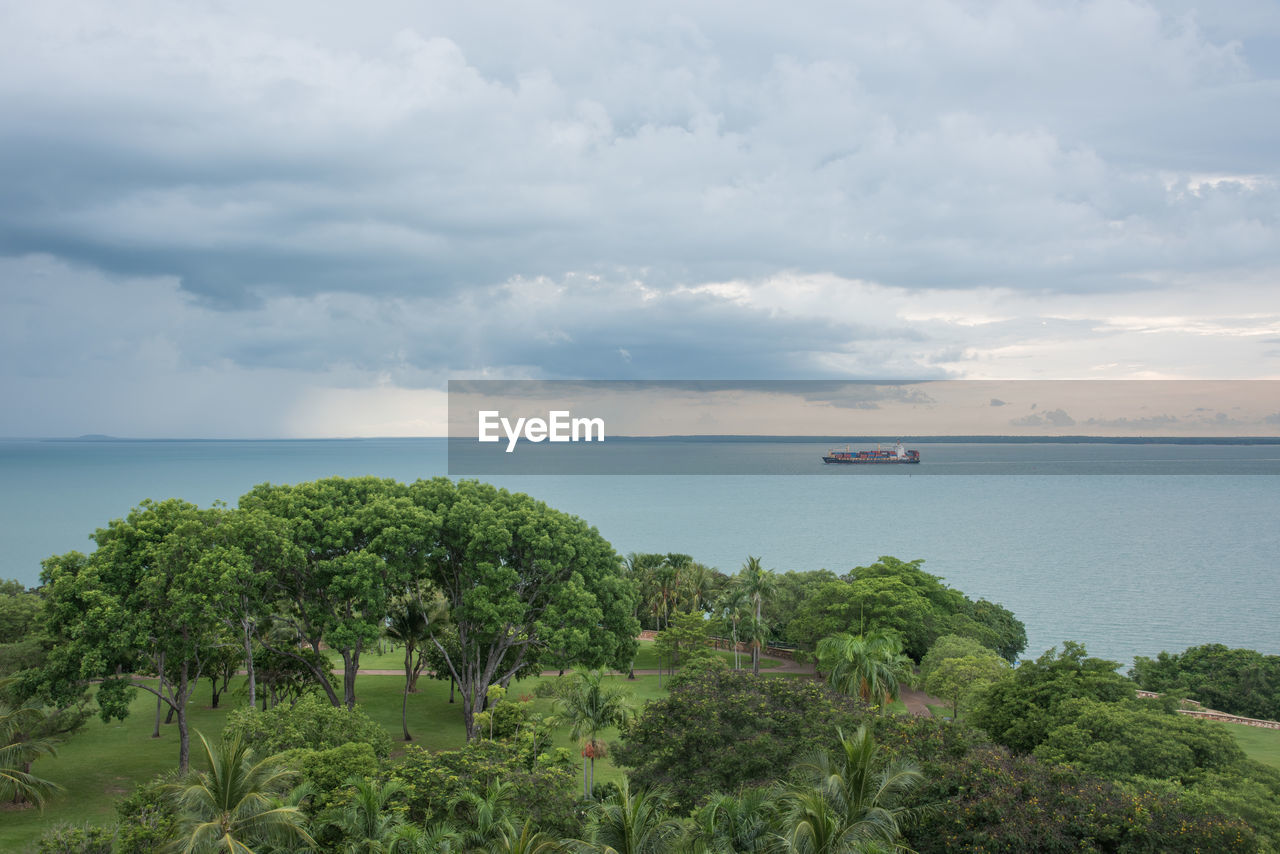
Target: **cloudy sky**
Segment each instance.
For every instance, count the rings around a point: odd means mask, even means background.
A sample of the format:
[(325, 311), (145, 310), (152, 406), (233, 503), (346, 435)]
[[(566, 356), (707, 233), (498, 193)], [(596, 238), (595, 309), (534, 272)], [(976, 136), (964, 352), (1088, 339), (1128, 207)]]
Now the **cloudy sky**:
[(79, 435), (257, 437), (442, 434), (445, 387), (448, 378), (701, 379), (1280, 379), (1280, 4), (1269, 2), (953, 2), (599, 2), (371, 3), (355, 8), (305, 2), (0, 2), (0, 424), (0, 436)]

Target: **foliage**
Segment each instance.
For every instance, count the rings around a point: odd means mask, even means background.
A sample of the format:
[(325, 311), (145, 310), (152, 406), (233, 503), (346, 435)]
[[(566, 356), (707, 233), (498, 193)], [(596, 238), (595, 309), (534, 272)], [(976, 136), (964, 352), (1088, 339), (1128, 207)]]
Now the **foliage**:
[(56, 753), (51, 739), (39, 735), (47, 715), (42, 709), (27, 704), (14, 709), (0, 702), (0, 802), (29, 803), (42, 808), (47, 798), (60, 788), (57, 784), (32, 774), (30, 768), (33, 762), (41, 756)]
[(824, 639), (818, 643), (816, 651), (820, 669), (828, 672), (828, 681), (834, 689), (849, 695), (856, 695), (865, 703), (882, 706), (898, 697), (900, 685), (905, 682), (909, 684), (912, 677), (912, 662), (904, 655), (901, 638), (894, 633), (879, 630), (862, 635), (839, 634)]
[(1006, 609), (984, 600), (976, 603), (921, 569), (922, 560), (905, 562), (886, 555), (870, 566), (854, 568), (846, 577), (817, 585), (799, 606), (788, 628), (788, 637), (812, 650), (822, 638), (841, 633), (860, 634), (876, 630), (894, 631), (902, 637), (906, 653), (918, 661), (939, 636), (952, 634), (974, 637), (1012, 662), (1025, 646), (1025, 627)]
[(906, 805), (924, 778), (914, 763), (904, 759), (886, 759), (877, 747), (872, 730), (863, 725), (850, 738), (840, 732), (838, 746), (832, 750), (818, 750), (796, 765), (789, 785), (783, 789), (780, 820), (787, 851), (806, 854), (821, 854), (838, 851), (899, 851), (903, 824), (920, 815), (920, 809)]
[(573, 846), (573, 850), (609, 854), (665, 854), (673, 848), (683, 831), (682, 823), (670, 813), (671, 803), (665, 789), (633, 790), (625, 779), (618, 792), (607, 800), (593, 807), (587, 818), (584, 840)]
[(673, 614), (667, 627), (655, 635), (654, 646), (660, 661), (665, 660), (672, 668), (689, 664), (699, 659), (715, 657), (715, 651), (707, 645), (709, 626), (701, 612)]
[(317, 815), (346, 793), (351, 777), (372, 778), (378, 773), (379, 763), (372, 747), (366, 743), (349, 742), (324, 750), (304, 748), (285, 751), (274, 756), (273, 760), (279, 767), (293, 769), (298, 772), (301, 783), (306, 785), (311, 795), (303, 809), (310, 815)]
[(1058, 708), (1066, 701), (1080, 698), (1111, 702), (1135, 697), (1133, 683), (1116, 672), (1117, 663), (1087, 656), (1084, 645), (1067, 640), (1060, 655), (1052, 648), (1034, 661), (1022, 661), (1011, 676), (993, 685), (974, 706), (970, 716), (971, 722), (985, 730), (997, 743), (1021, 752), (1029, 752), (1044, 741), (1059, 722)]
[[(260, 484), (239, 500), (242, 511), (266, 513), (283, 521), (293, 546), (294, 559), (277, 566), (269, 589), (271, 599), (280, 603), (298, 638), (318, 654), (322, 642), (342, 659), (343, 689), (341, 697), (328, 685), (328, 673), (312, 669), (316, 682), (334, 704), (356, 705), (355, 684), (361, 651), (377, 643), (393, 595), (406, 589), (434, 541), (439, 522), (432, 512), (410, 500), (407, 487), (390, 479), (334, 477), (291, 486)], [(277, 651), (290, 655), (290, 647), (276, 645)]]
[(171, 792), (178, 809), (177, 839), (186, 854), (222, 851), (249, 851), (254, 846), (298, 843), (315, 845), (305, 828), (306, 818), (297, 806), (282, 803), (281, 798), (289, 789), (293, 773), (278, 768), (271, 759), (255, 761), (253, 753), (243, 741), (235, 738), (222, 741), (215, 750), (201, 734), (200, 739), (209, 771), (194, 774), (172, 786)]
[(958, 718), (961, 705), (969, 705), (977, 695), (1010, 674), (1009, 664), (995, 652), (974, 639), (955, 635), (947, 635), (938, 639), (922, 660), (920, 670), (921, 684), (929, 694), (948, 700), (952, 706), (952, 718)]
[[(216, 579), (201, 558), (210, 530), (222, 521), (224, 510), (202, 511), (188, 503), (173, 499), (161, 502), (145, 501), (123, 520), (114, 520), (93, 535), (98, 547), (89, 559), (76, 552), (44, 561), (46, 627), (57, 642), (44, 664), (50, 693), (60, 706), (73, 701), (90, 679), (104, 679), (96, 696), (104, 720), (125, 717), (135, 688), (153, 692), (178, 715), (179, 768), (185, 771), (190, 756), (186, 714), (188, 702), (202, 671), (202, 660), (218, 643), (222, 624), (215, 597)], [(161, 675), (158, 683), (128, 675), (142, 671)]]
[(60, 823), (52, 827), (42, 835), (37, 845), (36, 854), (113, 854), (114, 836), (114, 828), (89, 825), (75, 825)]
[(1223, 771), (1244, 760), (1244, 754), (1230, 734), (1219, 725), (1166, 711), (1151, 703), (1107, 703), (1078, 697), (1060, 704), (1056, 713), (1056, 725), (1034, 752), (1043, 761), (1072, 764), (1089, 773), (1109, 779), (1158, 778), (1190, 783), (1207, 771)]
[(175, 838), (178, 825), (178, 815), (177, 804), (170, 795), (174, 779), (172, 773), (136, 786), (131, 794), (116, 804), (118, 819), (115, 854), (153, 854)]
[(578, 831), (581, 819), (574, 802), (576, 764), (566, 750), (555, 750), (534, 754), (528, 741), (492, 741), (487, 739), (469, 742), (460, 750), (431, 753), (410, 744), (405, 753), (390, 769), (391, 778), (403, 781), (411, 820), (424, 824), (444, 818), (452, 812), (451, 804), (459, 803), (465, 792), (482, 796), (491, 783), (501, 780), (509, 786), (518, 809), (512, 813), (513, 824), (529, 818), (546, 832), (561, 836), (572, 835)]
[(0, 579), (0, 645), (15, 644), (27, 639), (38, 630), (42, 605), (39, 595), (33, 591), (29, 591), (18, 580)]
[(615, 761), (631, 769), (629, 778), (637, 787), (667, 786), (679, 808), (686, 811), (714, 792), (732, 792), (743, 786), (766, 785), (777, 778), (779, 769), (788, 767), (796, 756), (833, 743), (837, 726), (852, 731), (866, 715), (866, 708), (814, 681), (755, 677), (748, 672), (711, 668), (680, 678), (667, 697), (651, 702), (624, 735), (614, 753)]
[(634, 592), (612, 547), (582, 520), (554, 510), (529, 497), (472, 481), (454, 482), (444, 477), (414, 483), (409, 491), (416, 506), (430, 510), (438, 518), (438, 531), (425, 557), (424, 580), (443, 594), (458, 633), (460, 657), (446, 656), (446, 663), (461, 690), (464, 722), (469, 740), (478, 735), (473, 716), (482, 710), (489, 685), (506, 683), (519, 672), (553, 650), (559, 663), (626, 668), (634, 656), (638, 626), (634, 613)]
[(1005, 852), (1015, 854), (1026, 852), (1113, 852), (1117, 854), (1144, 852), (1257, 852), (1255, 835), (1245, 824), (1181, 798), (1147, 793), (1128, 794), (1119, 786), (1066, 767), (1047, 765), (1030, 756), (1016, 756), (995, 745), (977, 747), (958, 760), (925, 764), (926, 784), (920, 795), (940, 806), (906, 831), (906, 841), (920, 854), (947, 854), (956, 851)]
[(359, 707), (350, 709), (334, 706), (315, 694), (302, 696), (294, 706), (280, 705), (264, 711), (246, 708), (237, 709), (229, 713), (223, 735), (224, 740), (240, 739), (260, 755), (266, 756), (297, 748), (324, 750), (355, 742), (369, 745), (377, 756), (384, 758), (391, 753), (391, 740), (385, 729)]
[(762, 854), (773, 850), (777, 840), (775, 830), (778, 817), (776, 793), (770, 789), (758, 787), (743, 790), (737, 795), (715, 794), (693, 814), (686, 836), (692, 850), (697, 851), (737, 854)]
[(393, 803), (403, 791), (404, 783), (393, 780), (383, 784), (356, 774), (345, 781), (352, 794), (343, 809), (337, 812), (324, 823), (324, 828), (336, 831), (336, 839), (319, 838), (324, 839), (325, 850), (337, 850), (339, 843), (344, 854), (387, 854), (397, 848), (407, 852), (421, 849), (422, 830), (406, 822), (403, 808), (397, 809)]
[(1180, 654), (1159, 653), (1157, 658), (1137, 657), (1130, 675), (1144, 690), (1173, 694), (1179, 698), (1191, 698), (1210, 708), (1242, 716), (1280, 721), (1280, 656), (1263, 654), (1249, 649), (1231, 649), (1221, 644), (1208, 644), (1189, 648)]
[(627, 689), (602, 685), (603, 671), (580, 671), (562, 683), (555, 705), (556, 715), (569, 725), (571, 738), (582, 740), (582, 755), (589, 760), (584, 765), (584, 798), (591, 798), (594, 784), (594, 764), (596, 758), (605, 755), (605, 744), (599, 737), (601, 732), (612, 727), (624, 727), (633, 714)]

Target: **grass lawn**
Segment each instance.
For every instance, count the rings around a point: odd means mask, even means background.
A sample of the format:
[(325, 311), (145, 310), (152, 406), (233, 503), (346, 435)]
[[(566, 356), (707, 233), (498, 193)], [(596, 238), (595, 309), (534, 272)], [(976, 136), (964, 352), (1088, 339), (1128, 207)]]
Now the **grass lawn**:
[[(53, 823), (108, 823), (115, 817), (114, 802), (131, 791), (135, 784), (177, 767), (178, 743), (176, 724), (162, 727), (161, 739), (151, 739), (155, 707), (154, 696), (140, 692), (126, 721), (103, 724), (97, 717), (60, 749), (57, 757), (40, 759), (32, 768), (36, 774), (64, 786), (64, 791), (52, 798), (43, 813), (35, 810), (0, 810), (0, 852), (25, 852)], [(456, 749), (465, 743), (459, 704), (449, 704), (449, 682), (423, 678), (419, 682), (419, 693), (409, 696), (408, 726), (416, 744), (431, 750)], [(362, 707), (391, 733), (396, 748), (403, 745), (400, 720), (403, 677), (366, 675), (358, 677), (357, 694)], [(229, 711), (244, 701), (240, 698), (224, 696), (220, 710), (208, 709), (208, 688), (202, 685), (197, 691), (189, 715), (193, 743), (192, 754), (193, 767), (202, 768), (197, 730), (216, 741)], [(657, 688), (657, 676), (643, 676), (634, 681), (612, 676), (610, 680), (629, 687), (638, 712), (647, 701), (666, 694)], [(623, 773), (606, 758), (596, 761), (596, 782), (620, 781)], [(532, 696), (539, 678), (513, 683), (510, 697)], [(557, 736), (556, 745), (575, 748), (565, 727)], [(550, 712), (551, 699), (535, 699), (536, 711)], [(609, 731), (605, 738), (616, 738), (616, 731)]]
[(1280, 730), (1268, 729), (1238, 724), (1221, 723), (1228, 728), (1248, 757), (1280, 770)]

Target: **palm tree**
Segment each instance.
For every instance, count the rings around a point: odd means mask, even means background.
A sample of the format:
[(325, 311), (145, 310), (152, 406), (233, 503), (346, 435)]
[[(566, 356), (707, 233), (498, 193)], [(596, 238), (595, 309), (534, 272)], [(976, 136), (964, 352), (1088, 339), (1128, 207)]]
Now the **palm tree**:
[(426, 662), (425, 649), (430, 637), (430, 623), (426, 609), (417, 601), (406, 601), (391, 611), (388, 623), (384, 631), (386, 636), (404, 646), (404, 659), (405, 681), (402, 699), (402, 725), (403, 741), (413, 740), (407, 728), (407, 695), (416, 689), (416, 681)]
[(683, 832), (683, 823), (669, 813), (670, 801), (664, 790), (657, 789), (632, 793), (625, 777), (620, 790), (607, 800), (595, 806), (587, 818), (585, 840), (572, 840), (567, 843), (572, 850), (602, 854), (666, 854)]
[(717, 571), (698, 562), (693, 562), (684, 567), (681, 590), (690, 612), (697, 613), (705, 610), (707, 603), (717, 586)]
[(607, 687), (602, 685), (603, 671), (577, 672), (572, 681), (565, 685), (555, 703), (556, 714), (571, 726), (571, 738), (582, 740), (583, 748), (582, 754), (588, 761), (584, 766), (584, 797), (591, 798), (594, 787), (594, 759), (606, 753), (606, 744), (597, 736), (610, 727), (625, 725), (633, 713), (628, 692), (620, 687)]
[(254, 845), (316, 845), (305, 829), (306, 818), (297, 806), (283, 804), (279, 798), (290, 788), (293, 772), (278, 768), (269, 759), (255, 762), (252, 752), (239, 738), (223, 740), (215, 751), (202, 734), (198, 733), (209, 768), (208, 772), (196, 774), (173, 786), (171, 792), (179, 811), (180, 829), (174, 849), (185, 854), (228, 852), (232, 854), (252, 854)]
[(909, 683), (912, 672), (912, 661), (904, 654), (902, 642), (896, 632), (874, 631), (863, 635), (838, 634), (822, 639), (817, 646), (817, 654), (821, 668), (829, 672), (829, 681), (833, 688), (844, 693), (861, 697), (865, 703), (873, 703), (881, 707), (898, 697), (901, 684)]
[(922, 809), (905, 806), (904, 801), (922, 782), (923, 776), (913, 764), (900, 760), (882, 763), (871, 731), (864, 724), (850, 739), (841, 731), (836, 751), (818, 751), (796, 766), (793, 780), (783, 796), (781, 806), (784, 850), (796, 854), (842, 854), (846, 852), (901, 852), (910, 850), (901, 841), (901, 823), (918, 814)]
[(451, 814), (458, 823), (459, 829), (456, 834), (459, 850), (488, 852), (499, 839), (512, 837), (517, 835), (508, 812), (516, 793), (512, 786), (499, 780), (493, 780), (481, 794), (473, 791), (464, 791), (449, 801), (448, 806)]
[(753, 675), (759, 675), (760, 658), (764, 640), (767, 640), (767, 631), (763, 629), (762, 614), (763, 602), (774, 594), (777, 589), (776, 578), (772, 570), (763, 570), (760, 558), (749, 556), (737, 578), (737, 582), (750, 599), (754, 607), (754, 617), (757, 625), (756, 632), (765, 634), (757, 641), (753, 641), (752, 652)]
[(564, 844), (537, 830), (531, 818), (526, 820), (518, 833), (502, 831), (488, 848), (489, 854), (555, 854), (564, 850)]
[(739, 643), (739, 626), (744, 617), (748, 613), (751, 606), (750, 598), (739, 584), (731, 584), (723, 592), (717, 602), (716, 608), (730, 622), (734, 652), (735, 670), (741, 669)]
[(775, 793), (763, 788), (749, 789), (737, 796), (722, 794), (716, 795), (694, 814), (687, 840), (689, 849), (710, 854), (751, 854), (770, 851), (776, 842), (771, 828), (776, 817)]
[(424, 834), (420, 828), (405, 823), (403, 817), (386, 809), (388, 803), (406, 787), (402, 781), (392, 780), (382, 784), (353, 775), (345, 783), (354, 789), (354, 797), (338, 817), (326, 824), (341, 831), (346, 839), (343, 854), (408, 854), (425, 850)]
[[(56, 753), (52, 740), (30, 736), (46, 719), (46, 713), (36, 706), (23, 705), (13, 709), (0, 702), (0, 800), (19, 804), (30, 803), (41, 809), (48, 797), (62, 788), (56, 784), (31, 774), (30, 765), (42, 755), (52, 755)], [(0, 685), (6, 684), (13, 680), (4, 680)]]

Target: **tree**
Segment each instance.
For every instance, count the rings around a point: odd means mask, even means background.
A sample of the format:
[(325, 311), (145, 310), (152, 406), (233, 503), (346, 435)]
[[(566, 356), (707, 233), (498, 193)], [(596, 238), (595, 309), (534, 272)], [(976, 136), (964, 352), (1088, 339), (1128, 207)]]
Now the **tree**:
[(578, 672), (566, 682), (555, 703), (556, 712), (570, 727), (570, 736), (583, 742), (582, 754), (588, 761), (584, 766), (584, 797), (589, 799), (593, 796), (595, 758), (605, 755), (606, 745), (597, 736), (607, 728), (624, 726), (634, 714), (630, 704), (630, 694), (624, 688), (604, 686), (602, 671)]
[(780, 810), (785, 850), (797, 854), (841, 854), (845, 852), (893, 852), (910, 850), (902, 841), (902, 823), (920, 811), (906, 805), (906, 801), (922, 782), (923, 776), (914, 763), (900, 759), (888, 761), (881, 756), (870, 729), (863, 725), (849, 738), (841, 731), (838, 746), (834, 751), (819, 750), (796, 765), (792, 782), (785, 788)]
[(354, 796), (337, 817), (332, 819), (325, 825), (341, 832), (344, 841), (343, 854), (408, 854), (424, 850), (424, 834), (420, 828), (406, 823), (402, 814), (387, 807), (404, 790), (405, 784), (397, 779), (381, 783), (353, 775), (346, 781)]
[(0, 702), (0, 802), (30, 803), (42, 808), (47, 798), (62, 787), (30, 773), (32, 763), (42, 755), (53, 755), (55, 751), (52, 740), (31, 735), (39, 731), (46, 716), (41, 709), (28, 705), (12, 708)]
[(767, 627), (763, 620), (762, 613), (764, 603), (778, 588), (773, 570), (764, 570), (759, 558), (749, 556), (735, 581), (749, 598), (754, 608), (754, 622), (751, 627), (752, 673), (758, 676), (761, 652), (768, 637)]
[(819, 668), (828, 672), (828, 682), (838, 691), (860, 697), (864, 702), (882, 707), (898, 697), (900, 684), (911, 680), (912, 669), (910, 659), (902, 652), (902, 641), (896, 633), (875, 630), (864, 635), (839, 634), (823, 639), (817, 646)]
[(772, 850), (775, 842), (773, 826), (777, 818), (775, 791), (762, 787), (745, 789), (738, 795), (715, 794), (694, 813), (688, 836), (694, 850), (727, 854), (763, 854)]
[(741, 787), (771, 784), (796, 757), (833, 742), (837, 726), (851, 730), (868, 717), (866, 708), (854, 699), (834, 693), (821, 683), (810, 680), (768, 679), (724, 667), (682, 673), (667, 696), (649, 702), (634, 722), (627, 728), (614, 752), (615, 762), (627, 768), (632, 783), (639, 787), (667, 787), (680, 810), (689, 810), (710, 793), (736, 791)]
[(416, 690), (416, 680), (426, 665), (426, 647), (430, 642), (430, 622), (426, 608), (419, 602), (410, 600), (400, 603), (392, 608), (385, 632), (388, 638), (401, 644), (404, 650), (404, 660), (405, 682), (402, 697), (402, 732), (404, 741), (411, 741), (412, 737), (407, 728), (407, 701), (409, 693)]
[(971, 722), (986, 731), (994, 741), (1017, 751), (1029, 752), (1045, 740), (1058, 722), (1057, 712), (1060, 705), (1068, 700), (1080, 698), (1112, 702), (1135, 698), (1134, 684), (1116, 672), (1117, 663), (1088, 656), (1084, 645), (1067, 640), (1061, 653), (1051, 649), (1034, 661), (1023, 661), (1013, 672), (1012, 676), (993, 685), (985, 692), (970, 713)]
[(1155, 658), (1137, 657), (1130, 675), (1145, 690), (1175, 694), (1177, 698), (1191, 698), (1213, 709), (1243, 716), (1275, 720), (1280, 720), (1280, 655), (1266, 655), (1249, 649), (1231, 649), (1221, 644), (1207, 644), (1189, 648), (1177, 655), (1163, 651)]
[(625, 777), (619, 791), (604, 802), (595, 806), (587, 818), (585, 838), (572, 846), (575, 850), (605, 854), (666, 854), (682, 834), (683, 824), (669, 812), (670, 803), (667, 793), (661, 789), (632, 791)]
[(924, 688), (931, 694), (949, 700), (953, 719), (958, 718), (961, 704), (968, 703), (984, 690), (1007, 676), (1011, 671), (1008, 663), (995, 652), (973, 639), (949, 634), (939, 639), (921, 661), (920, 676)]
[(414, 502), (438, 515), (438, 538), (426, 556), (424, 582), (442, 593), (458, 633), (460, 656), (451, 656), (441, 643), (436, 644), (461, 691), (464, 723), (468, 739), (476, 738), (475, 715), (482, 710), (489, 685), (506, 684), (523, 668), (536, 667), (548, 650), (555, 650), (561, 660), (589, 667), (626, 668), (634, 656), (638, 626), (633, 616), (633, 591), (611, 546), (581, 520), (556, 511), (529, 497), (468, 480), (455, 484), (445, 477), (415, 483), (410, 489)]
[(734, 670), (741, 669), (739, 654), (739, 628), (744, 618), (749, 614), (751, 606), (750, 598), (742, 588), (735, 584), (730, 584), (724, 589), (716, 603), (716, 609), (729, 625), (734, 649)]
[[(209, 655), (219, 643), (222, 618), (208, 564), (201, 560), (209, 529), (220, 522), (223, 510), (202, 511), (187, 502), (171, 499), (160, 503), (145, 501), (124, 520), (115, 520), (93, 535), (99, 547), (89, 559), (76, 552), (46, 560), (42, 577), (46, 591), (46, 623), (56, 642), (46, 662), (47, 679), (55, 698), (68, 699), (92, 679), (103, 679), (96, 696), (104, 720), (124, 719), (136, 688), (152, 693), (176, 713), (179, 733), (179, 769), (185, 771), (189, 764), (188, 703)], [(158, 676), (154, 683), (138, 674), (146, 669)]]
[[(336, 477), (293, 486), (259, 485), (239, 500), (241, 510), (263, 512), (283, 520), (295, 549), (292, 560), (276, 568), (270, 595), (283, 606), (280, 618), (293, 627), (297, 637), (319, 655), (323, 643), (340, 656), (343, 664), (343, 692), (340, 698), (329, 683), (328, 674), (309, 665), (317, 684), (334, 704), (356, 705), (355, 685), (361, 653), (379, 639), (392, 596), (408, 588), (428, 552), (435, 544), (438, 522), (433, 513), (410, 500), (406, 487), (392, 480)], [(263, 642), (275, 651), (305, 661), (295, 648)]]
[(279, 798), (288, 791), (293, 774), (276, 767), (269, 759), (255, 762), (252, 752), (238, 739), (223, 740), (215, 749), (199, 734), (208, 770), (172, 787), (172, 795), (179, 808), (180, 822), (178, 836), (183, 854), (223, 851), (249, 853), (254, 846), (265, 844), (316, 844), (305, 829), (306, 818), (297, 806), (283, 804)]

